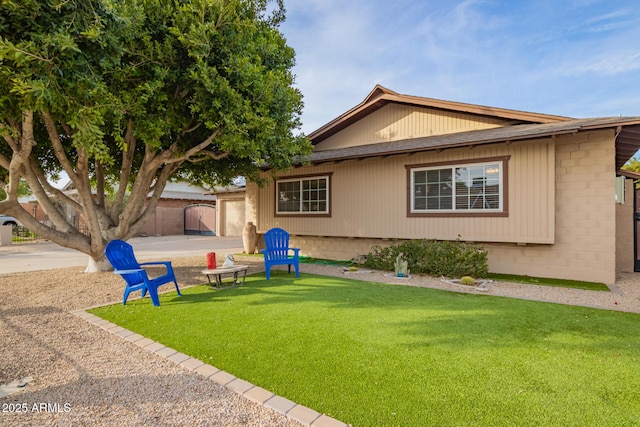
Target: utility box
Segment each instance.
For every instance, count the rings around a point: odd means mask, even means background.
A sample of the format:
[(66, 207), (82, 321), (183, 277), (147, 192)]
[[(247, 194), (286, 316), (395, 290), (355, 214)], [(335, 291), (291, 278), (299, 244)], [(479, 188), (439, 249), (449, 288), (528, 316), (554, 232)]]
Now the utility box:
[(3, 225), (1, 226), (0, 227), (0, 246), (7, 246), (12, 244), (13, 225)]
[(620, 204), (624, 204), (625, 202), (625, 177), (623, 176), (619, 176), (615, 178), (615, 197), (616, 203)]

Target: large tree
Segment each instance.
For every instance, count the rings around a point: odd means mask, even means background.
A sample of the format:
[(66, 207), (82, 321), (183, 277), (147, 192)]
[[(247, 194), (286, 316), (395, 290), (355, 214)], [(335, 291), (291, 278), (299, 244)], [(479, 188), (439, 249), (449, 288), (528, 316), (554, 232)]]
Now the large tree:
[[(4, 181), (7, 199), (0, 202), (0, 212), (14, 216), (34, 232), (65, 247), (73, 248), (91, 256), (87, 272), (109, 268), (102, 252), (107, 241), (117, 238), (126, 240), (136, 234), (153, 211), (168, 179), (177, 177), (203, 186), (226, 182), (238, 175), (256, 177), (258, 163), (268, 162), (275, 170), (290, 167), (292, 158), (310, 152), (310, 142), (298, 133), (303, 96), (293, 86), (294, 53), (277, 27), (284, 18), (283, 0), (24, 0), (0, 0), (0, 181)], [(24, 180), (50, 219), (50, 226), (38, 222), (17, 203), (19, 181)], [(64, 171), (77, 191), (75, 195), (64, 194), (50, 181)], [(82, 215), (88, 229), (88, 235), (81, 233), (69, 217)]]

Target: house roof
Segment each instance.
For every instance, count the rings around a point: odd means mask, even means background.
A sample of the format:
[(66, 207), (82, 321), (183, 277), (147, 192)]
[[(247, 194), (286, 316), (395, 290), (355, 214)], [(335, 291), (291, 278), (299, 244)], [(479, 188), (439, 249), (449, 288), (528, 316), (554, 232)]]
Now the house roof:
[(529, 112), (492, 107), (407, 95), (398, 93), (377, 84), (370, 94), (361, 103), (315, 131), (308, 136), (314, 145), (326, 139), (368, 115), (390, 103), (433, 108), (441, 110), (475, 114), (511, 120), (513, 124), (540, 123), (554, 123), (573, 120), (567, 117)]
[(496, 128), (417, 138), (336, 149), (313, 152), (306, 160), (314, 164), (364, 158), (386, 156), (452, 148), (507, 142), (514, 142), (531, 139), (551, 137), (557, 135), (571, 134), (584, 131), (612, 128), (616, 130), (616, 169), (620, 168), (640, 147), (640, 116), (638, 117), (623, 117), (580, 119), (564, 119), (560, 121), (544, 123), (514, 125)]
[[(165, 188), (159, 199), (193, 200), (196, 201), (215, 201), (216, 197), (212, 195), (209, 195), (208, 190), (202, 187), (194, 186), (186, 182), (176, 182), (170, 181), (166, 183)], [(153, 193), (149, 193), (150, 196)]]
[[(193, 186), (185, 182), (176, 182), (168, 181), (159, 199), (191, 200), (198, 201), (215, 201), (216, 199), (215, 195), (204, 188)], [(76, 192), (75, 186), (70, 179), (61, 190), (72, 194)], [(149, 198), (152, 193), (149, 193)]]
[(216, 186), (211, 190), (205, 193), (206, 194), (208, 195), (213, 194), (218, 194), (237, 193), (246, 192), (246, 186), (242, 185), (243, 186), (235, 185), (231, 185), (227, 186)]

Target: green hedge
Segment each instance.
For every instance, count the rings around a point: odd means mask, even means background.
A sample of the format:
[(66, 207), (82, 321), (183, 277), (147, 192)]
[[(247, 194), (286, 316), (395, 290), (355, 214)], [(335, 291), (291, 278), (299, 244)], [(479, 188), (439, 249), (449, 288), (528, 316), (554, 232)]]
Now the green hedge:
[(477, 278), (487, 277), (488, 273), (487, 253), (481, 245), (456, 241), (440, 241), (433, 239), (421, 239), (419, 240), (408, 240), (395, 243), (387, 247), (374, 246), (368, 255), (365, 264), (369, 268), (380, 270), (393, 271), (396, 258), (401, 252), (408, 263), (410, 272), (417, 274), (427, 274), (435, 276), (457, 277), (470, 276)]

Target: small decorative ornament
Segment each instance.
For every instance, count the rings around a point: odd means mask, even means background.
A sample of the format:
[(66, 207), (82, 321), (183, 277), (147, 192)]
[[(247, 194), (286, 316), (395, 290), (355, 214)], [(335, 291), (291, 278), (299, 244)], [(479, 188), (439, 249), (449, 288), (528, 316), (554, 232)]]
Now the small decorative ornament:
[(396, 277), (408, 277), (409, 275), (408, 267), (408, 263), (404, 257), (404, 254), (400, 253), (396, 258), (394, 265), (394, 268)]
[(244, 252), (248, 254), (253, 254), (256, 250), (258, 238), (257, 233), (257, 229), (253, 222), (248, 222), (243, 229), (243, 233), (242, 235)]
[(233, 255), (230, 254), (226, 256), (222, 266), (224, 268), (228, 268), (233, 266), (234, 264), (234, 259)]

